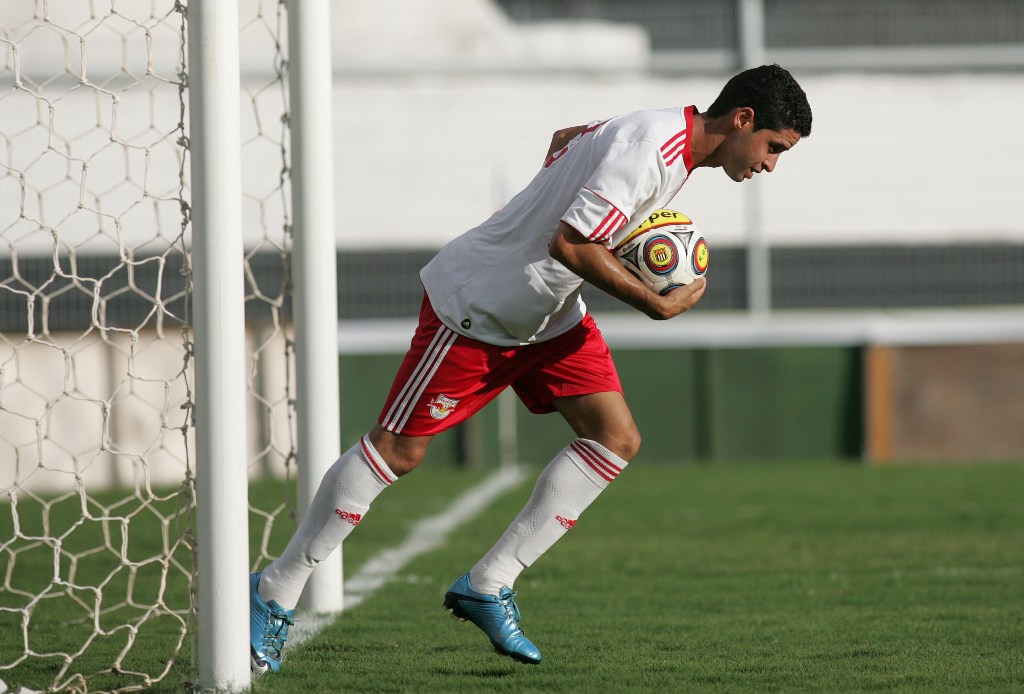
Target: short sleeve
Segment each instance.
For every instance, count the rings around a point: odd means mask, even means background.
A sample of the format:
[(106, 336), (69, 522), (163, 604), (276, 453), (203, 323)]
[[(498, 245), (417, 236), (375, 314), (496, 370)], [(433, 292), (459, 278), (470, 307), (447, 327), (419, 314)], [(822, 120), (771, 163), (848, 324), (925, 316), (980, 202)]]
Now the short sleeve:
[(591, 242), (607, 242), (615, 232), (622, 228), (637, 209), (641, 207), (655, 195), (661, 180), (660, 157), (657, 148), (650, 142), (643, 141), (630, 143), (616, 143), (609, 148), (600, 164), (577, 194), (572, 203), (561, 219), (576, 229)]

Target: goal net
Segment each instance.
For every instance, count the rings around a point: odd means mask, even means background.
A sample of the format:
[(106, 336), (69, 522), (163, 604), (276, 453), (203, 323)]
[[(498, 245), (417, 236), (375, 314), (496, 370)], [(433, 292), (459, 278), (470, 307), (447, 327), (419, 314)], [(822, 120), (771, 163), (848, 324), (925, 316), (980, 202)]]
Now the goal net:
[[(0, 626), (0, 681), (17, 688), (87, 691), (143, 689), (161, 681), (194, 680), (195, 550), (194, 372), (191, 321), (189, 150), (185, 4), (179, 0), (27, 0), (5, 5), (0, 17)], [(276, 0), (240, 2), (240, 29), (248, 60), (243, 78), (243, 218), (247, 234), (245, 262), (249, 390), (248, 413), (250, 476), (258, 479), (249, 497), (253, 564), (272, 559), (270, 538), (293, 529), (290, 475), (295, 460), (289, 254), (288, 134), (284, 6)]]

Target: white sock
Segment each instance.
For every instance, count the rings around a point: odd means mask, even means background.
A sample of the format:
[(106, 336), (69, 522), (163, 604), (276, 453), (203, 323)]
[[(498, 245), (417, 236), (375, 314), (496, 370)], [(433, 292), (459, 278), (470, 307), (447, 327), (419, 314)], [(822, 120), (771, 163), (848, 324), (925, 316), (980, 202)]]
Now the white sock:
[(398, 479), (374, 448), (365, 434), (359, 442), (343, 454), (326, 473), (302, 522), (281, 555), (263, 570), (258, 588), (259, 595), (266, 601), (273, 600), (286, 609), (293, 609), (298, 602), (304, 586), (316, 565), (334, 551), (359, 523), (375, 498)]
[(575, 525), (579, 516), (618, 475), (628, 463), (595, 441), (579, 438), (560, 452), (543, 470), (525, 507), (491, 549), (470, 571), (470, 583), (476, 591), (486, 594), (497, 595), (503, 586), (513, 587), (514, 582), (523, 569), (529, 566)]

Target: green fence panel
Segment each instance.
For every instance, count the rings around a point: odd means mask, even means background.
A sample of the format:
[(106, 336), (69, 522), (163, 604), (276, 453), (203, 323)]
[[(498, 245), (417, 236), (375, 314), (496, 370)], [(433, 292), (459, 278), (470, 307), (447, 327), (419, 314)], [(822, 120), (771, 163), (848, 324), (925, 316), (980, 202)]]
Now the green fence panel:
[(708, 440), (704, 456), (710, 459), (851, 457), (860, 456), (863, 430), (861, 360), (859, 348), (817, 348), (722, 349), (707, 351), (702, 374), (706, 381)]
[[(643, 439), (639, 460), (655, 462), (686, 462), (733, 459), (860, 457), (863, 433), (861, 350), (856, 348), (795, 348), (668, 350), (621, 349), (614, 354), (626, 396)], [(349, 446), (373, 426), (401, 359), (401, 354), (347, 355), (340, 359), (342, 448)], [(499, 403), (492, 402), (470, 423), (436, 437), (425, 462), (453, 463), (468, 458), (492, 465), (499, 460)], [(539, 464), (547, 461), (573, 438), (573, 432), (557, 414), (535, 415), (516, 402), (517, 455), (519, 462)], [(465, 426), (476, 426), (472, 436), (466, 436)]]

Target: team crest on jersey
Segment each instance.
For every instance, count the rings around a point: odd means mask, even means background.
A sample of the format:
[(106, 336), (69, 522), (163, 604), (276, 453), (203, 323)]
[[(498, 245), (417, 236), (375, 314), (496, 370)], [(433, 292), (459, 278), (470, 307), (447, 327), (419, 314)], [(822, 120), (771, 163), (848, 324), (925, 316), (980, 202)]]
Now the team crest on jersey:
[(431, 417), (437, 420), (443, 419), (450, 415), (458, 404), (459, 400), (448, 397), (442, 394), (440, 394), (430, 400), (428, 404)]

